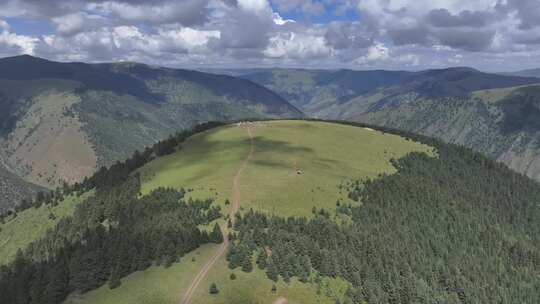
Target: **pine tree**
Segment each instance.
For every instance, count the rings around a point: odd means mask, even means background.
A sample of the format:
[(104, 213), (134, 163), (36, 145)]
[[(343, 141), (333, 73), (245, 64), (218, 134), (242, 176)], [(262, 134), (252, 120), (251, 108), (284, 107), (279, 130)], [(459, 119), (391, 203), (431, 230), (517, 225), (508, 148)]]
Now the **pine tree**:
[(276, 282), (278, 281), (279, 277), (279, 273), (277, 268), (274, 263), (272, 259), (272, 257), (271, 256), (268, 260), (266, 273), (268, 278), (273, 281)]
[(238, 267), (239, 265), (239, 256), (238, 247), (233, 243), (232, 243), (227, 254), (227, 259), (229, 263), (228, 266), (230, 269), (234, 269)]
[(230, 276), (230, 280), (236, 280), (236, 275), (233, 273), (231, 273)]
[(223, 235), (220, 228), (218, 224), (216, 223), (214, 226), (213, 230), (210, 235), (210, 241), (218, 244), (223, 242)]
[(109, 283), (108, 284), (110, 289), (114, 289), (118, 288), (121, 284), (120, 276), (119, 272), (118, 267), (114, 267), (114, 268), (109, 279)]
[(56, 258), (60, 261), (54, 265), (51, 270), (49, 268), (50, 273), (48, 283), (45, 288), (43, 296), (44, 300), (43, 302), (47, 304), (53, 304), (61, 302), (67, 294), (67, 290), (69, 279), (69, 272), (65, 263), (66, 256), (61, 254)]
[(220, 293), (219, 292), (219, 291), (216, 284), (214, 283), (212, 283), (209, 288), (209, 293), (213, 295)]
[(253, 265), (252, 264), (251, 257), (249, 254), (245, 254), (247, 255), (244, 255), (244, 258), (242, 262), (242, 271), (250, 273), (253, 269)]
[(261, 269), (261, 270), (266, 268), (267, 260), (266, 262), (267, 257), (266, 253), (264, 249), (260, 249), (258, 255), (257, 254), (256, 264), (257, 264), (259, 269)]

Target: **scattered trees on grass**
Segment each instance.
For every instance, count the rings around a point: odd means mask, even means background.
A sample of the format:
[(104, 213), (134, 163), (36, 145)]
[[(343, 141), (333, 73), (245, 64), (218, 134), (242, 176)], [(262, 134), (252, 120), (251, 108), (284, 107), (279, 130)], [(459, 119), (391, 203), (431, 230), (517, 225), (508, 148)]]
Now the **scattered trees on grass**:
[(0, 303), (20, 304), (39, 303), (50, 304), (61, 303), (68, 294), (73, 291), (86, 292), (107, 283), (112, 290), (121, 284), (121, 278), (135, 271), (146, 269), (154, 263), (159, 265), (169, 266), (185, 254), (208, 242), (218, 242), (221, 231), (209, 233), (199, 229), (199, 225), (206, 225), (219, 217), (219, 209), (212, 206), (212, 201), (206, 200), (184, 201), (184, 191), (161, 188), (139, 198), (140, 184), (138, 176), (134, 176), (119, 186), (98, 190), (95, 196), (78, 205), (73, 216), (63, 220), (41, 240), (32, 244), (26, 252), (20, 252), (13, 263), (0, 269)]

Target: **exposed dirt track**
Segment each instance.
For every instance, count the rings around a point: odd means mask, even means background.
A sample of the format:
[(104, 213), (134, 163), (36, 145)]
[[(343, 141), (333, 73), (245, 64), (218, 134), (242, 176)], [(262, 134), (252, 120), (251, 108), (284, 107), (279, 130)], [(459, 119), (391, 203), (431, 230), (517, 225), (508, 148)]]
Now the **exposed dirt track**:
[[(186, 291), (181, 301), (181, 304), (191, 304), (193, 296), (202, 281), (204, 280), (211, 269), (215, 264), (225, 253), (229, 245), (227, 224), (221, 226), (224, 241), (219, 247), (217, 251), (207, 263), (202, 268)], [(244, 170), (253, 156), (255, 148), (254, 142), (254, 138), (252, 133), (251, 126), (247, 125), (246, 129), (250, 140), (250, 151), (248, 155), (244, 160), (233, 178), (232, 189), (232, 204), (229, 216), (234, 226), (235, 215), (238, 211), (240, 206), (240, 196), (241, 198), (240, 181), (241, 175)]]
[(288, 299), (284, 297), (281, 297), (277, 299), (273, 304), (288, 304)]

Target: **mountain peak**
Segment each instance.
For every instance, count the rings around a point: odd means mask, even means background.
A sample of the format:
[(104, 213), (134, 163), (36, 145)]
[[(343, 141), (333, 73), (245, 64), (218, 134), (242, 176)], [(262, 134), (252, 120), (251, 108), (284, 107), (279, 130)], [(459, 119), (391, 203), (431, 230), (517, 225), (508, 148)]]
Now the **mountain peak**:
[(43, 58), (37, 57), (27, 54), (21, 54), (23, 55), (19, 55), (10, 57), (1, 58), (0, 61), (17, 62), (37, 62), (39, 61), (44, 62), (48, 62), (49, 61)]

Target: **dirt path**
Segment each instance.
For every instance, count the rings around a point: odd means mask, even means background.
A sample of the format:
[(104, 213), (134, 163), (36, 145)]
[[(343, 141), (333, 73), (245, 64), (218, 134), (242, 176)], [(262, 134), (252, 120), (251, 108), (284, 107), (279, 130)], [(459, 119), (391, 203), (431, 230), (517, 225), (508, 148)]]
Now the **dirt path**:
[[(191, 304), (193, 295), (201, 283), (205, 278), (218, 259), (224, 255), (229, 245), (228, 234), (228, 229), (226, 224), (221, 226), (224, 241), (219, 247), (217, 251), (214, 255), (203, 267), (192, 282), (181, 300), (181, 304)], [(232, 204), (229, 216), (234, 226), (235, 215), (238, 211), (240, 206), (240, 196), (241, 198), (240, 181), (241, 175), (244, 170), (253, 156), (255, 148), (253, 134), (250, 126), (247, 126), (246, 129), (250, 139), (250, 151), (248, 155), (244, 160), (233, 179), (232, 188)]]
[(275, 304), (288, 304), (288, 299), (284, 297), (281, 297), (277, 299), (274, 303)]

